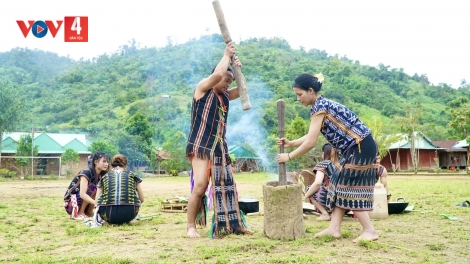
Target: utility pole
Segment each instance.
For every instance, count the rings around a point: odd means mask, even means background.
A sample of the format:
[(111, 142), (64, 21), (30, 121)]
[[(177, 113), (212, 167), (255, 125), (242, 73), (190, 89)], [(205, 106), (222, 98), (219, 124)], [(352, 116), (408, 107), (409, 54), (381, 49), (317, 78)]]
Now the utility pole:
[(34, 169), (34, 123), (32, 126), (32, 133), (31, 140), (32, 138), (31, 149), (31, 178), (34, 179), (33, 173)]

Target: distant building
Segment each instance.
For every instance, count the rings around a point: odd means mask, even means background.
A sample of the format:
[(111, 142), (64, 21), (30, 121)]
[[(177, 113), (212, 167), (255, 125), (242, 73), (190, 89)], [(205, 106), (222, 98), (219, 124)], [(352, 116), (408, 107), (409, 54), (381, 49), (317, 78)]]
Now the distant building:
[(261, 159), (256, 155), (250, 151), (243, 147), (238, 145), (233, 145), (228, 147), (229, 153), (229, 154), (234, 155), (236, 160), (235, 161), (232, 166), (233, 166), (236, 172), (255, 172), (259, 170), (259, 163)]
[(439, 152), (439, 164), (440, 168), (450, 169), (452, 167), (456, 169), (466, 169), (467, 158), (468, 144), (466, 145), (466, 149), (464, 144), (458, 144), (461, 143), (457, 140), (446, 140), (444, 141), (432, 141), (435, 145), (439, 147), (444, 150)]
[[(417, 150), (418, 156), (418, 170), (434, 170), (436, 166), (435, 158), (439, 158), (439, 167), (442, 168), (449, 169), (452, 167), (461, 169), (465, 169), (466, 166), (470, 166), (468, 163), (469, 147), (465, 140), (460, 141), (454, 140), (432, 141), (421, 132), (415, 132), (414, 137), (414, 145)], [(397, 171), (402, 170), (413, 170), (411, 154), (411, 143), (408, 135), (402, 134), (402, 139), (392, 144), (389, 148), (389, 153), (381, 159), (381, 163), (386, 169), (391, 171), (394, 167)]]
[[(42, 175), (59, 174), (59, 159), (46, 158), (49, 157), (59, 157), (69, 148), (74, 150), (79, 154), (80, 160), (78, 164), (72, 169), (72, 173), (75, 174), (81, 170), (87, 168), (87, 158), (91, 153), (88, 149), (86, 137), (84, 134), (70, 134), (48, 133), (37, 132), (39, 133), (34, 133), (34, 138), (33, 142), (34, 146), (38, 146), (38, 156), (43, 158), (39, 158), (33, 170), (33, 174), (38, 175)], [(20, 139), (22, 135), (31, 135), (31, 133), (17, 132), (3, 133), (1, 149), (1, 155), (2, 157), (0, 169), (5, 168), (11, 171), (15, 171), (14, 160), (13, 158), (4, 158), (14, 156), (17, 148), (17, 143)], [(65, 166), (61, 166), (61, 171), (60, 175), (64, 175), (67, 169)]]
[[(392, 144), (389, 148), (389, 153), (381, 159), (381, 163), (386, 169), (390, 171), (394, 168), (398, 171), (401, 170), (413, 170), (411, 151), (411, 141), (408, 137), (408, 135), (402, 134), (402, 139)], [(418, 153), (418, 170), (429, 170), (435, 168), (435, 158), (439, 157), (438, 152), (442, 150), (442, 149), (432, 143), (433, 142), (421, 132), (415, 132), (414, 137), (414, 145)]]

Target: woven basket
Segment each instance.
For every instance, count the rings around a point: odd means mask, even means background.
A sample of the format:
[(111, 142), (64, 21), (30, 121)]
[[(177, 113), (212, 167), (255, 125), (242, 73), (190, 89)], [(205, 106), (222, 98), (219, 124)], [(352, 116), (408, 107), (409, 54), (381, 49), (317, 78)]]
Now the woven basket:
[(314, 174), (312, 169), (305, 169), (300, 172), (300, 173), (303, 178), (303, 182), (305, 186), (305, 188), (310, 187), (308, 186), (312, 185), (315, 180), (316, 175)]

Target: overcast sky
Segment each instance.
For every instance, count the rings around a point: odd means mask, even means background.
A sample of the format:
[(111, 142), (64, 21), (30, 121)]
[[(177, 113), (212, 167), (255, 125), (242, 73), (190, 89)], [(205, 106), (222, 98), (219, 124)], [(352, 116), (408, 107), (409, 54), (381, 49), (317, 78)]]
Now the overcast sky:
[[(403, 68), (407, 74), (426, 74), (433, 84), (446, 83), (457, 89), (464, 77), (470, 83), (470, 0), (386, 0), (346, 0), (342, 1), (326, 0), (220, 0), (232, 38), (237, 41), (253, 37), (280, 37), (286, 39), (295, 50), (302, 46), (308, 50), (312, 48), (324, 50), (331, 55), (338, 54), (371, 66), (376, 66), (380, 63), (396, 68)], [(168, 36), (178, 44), (205, 34), (220, 33), (211, 0), (136, 0), (130, 1), (86, 0), (74, 1), (54, 0), (40, 1), (2, 0), (0, 4), (0, 53), (16, 47), (25, 47), (50, 51), (76, 59), (82, 58), (89, 59), (105, 53), (110, 54), (133, 38), (143, 47), (160, 47), (166, 45)], [(88, 16), (89, 34), (87, 43), (74, 43), (64, 42), (64, 24), (56, 35), (53, 39), (50, 33), (41, 39), (34, 37), (31, 31), (25, 39), (15, 20), (60, 20), (65, 16)]]

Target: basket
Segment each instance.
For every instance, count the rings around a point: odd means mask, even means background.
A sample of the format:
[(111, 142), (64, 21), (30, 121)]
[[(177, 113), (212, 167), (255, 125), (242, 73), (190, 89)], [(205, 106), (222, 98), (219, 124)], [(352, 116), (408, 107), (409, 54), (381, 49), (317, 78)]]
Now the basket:
[(305, 169), (300, 172), (300, 173), (303, 178), (303, 183), (305, 187), (306, 188), (313, 184), (314, 181), (316, 176), (314, 172), (313, 174), (313, 170), (309, 170)]
[(161, 211), (164, 212), (186, 212), (187, 210), (188, 203), (187, 202), (183, 202), (179, 199), (177, 198), (173, 198), (175, 199), (168, 199), (161, 203)]

